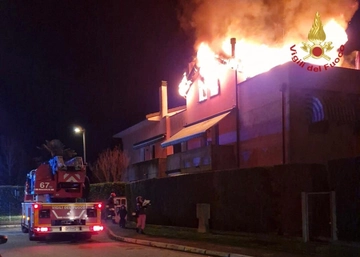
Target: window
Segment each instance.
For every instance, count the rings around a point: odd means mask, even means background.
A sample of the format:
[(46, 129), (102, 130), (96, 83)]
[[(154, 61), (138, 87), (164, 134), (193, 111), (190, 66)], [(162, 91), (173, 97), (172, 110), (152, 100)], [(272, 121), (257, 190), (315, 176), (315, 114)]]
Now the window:
[(311, 118), (311, 122), (314, 123), (322, 121), (325, 119), (324, 110), (323, 104), (321, 102), (318, 98), (314, 97), (312, 97), (312, 101), (311, 105), (312, 111)]
[(39, 216), (40, 220), (42, 218), (50, 218), (50, 210), (48, 209), (42, 209), (44, 210), (40, 210), (39, 212)]
[(214, 96), (218, 95), (220, 90), (220, 83), (219, 79), (217, 79), (213, 81), (212, 81), (210, 86), (209, 84), (210, 91), (210, 95), (211, 97)]
[(205, 84), (203, 79), (199, 79), (198, 81), (199, 93), (199, 102), (204, 101), (207, 99), (207, 88)]
[(145, 161), (145, 150), (146, 149), (142, 148), (140, 150), (140, 161)]
[(211, 78), (205, 79), (206, 78), (202, 78), (198, 80), (199, 96), (199, 103), (208, 99), (208, 95), (211, 97), (218, 95), (220, 92), (220, 83), (219, 79), (215, 78)]
[(181, 143), (180, 143), (173, 145), (173, 149), (174, 155), (176, 153), (180, 153), (181, 151)]
[(155, 159), (156, 156), (155, 151), (155, 145), (152, 145), (152, 151), (151, 149), (152, 155), (152, 159)]
[(323, 102), (317, 97), (313, 96), (308, 96), (307, 99), (307, 117), (309, 124), (309, 131), (310, 133), (321, 134), (327, 133), (329, 127), (329, 123), (324, 111), (325, 107)]
[(97, 213), (96, 209), (88, 209), (86, 210), (87, 212), (87, 217), (92, 218), (97, 217)]

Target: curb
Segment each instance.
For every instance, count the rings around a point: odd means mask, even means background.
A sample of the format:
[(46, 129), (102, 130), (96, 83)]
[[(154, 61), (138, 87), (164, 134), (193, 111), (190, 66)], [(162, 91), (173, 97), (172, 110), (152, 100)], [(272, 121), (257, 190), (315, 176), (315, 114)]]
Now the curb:
[(216, 257), (254, 257), (252, 256), (232, 253), (221, 252), (193, 247), (181, 245), (164, 243), (160, 242), (151, 241), (147, 240), (137, 239), (115, 235), (113, 231), (109, 228), (107, 226), (106, 230), (110, 238), (115, 240), (118, 241), (136, 244), (153, 247), (161, 248), (170, 250), (181, 251), (191, 253), (206, 255)]
[(11, 228), (20, 227), (20, 225), (0, 225), (0, 228)]

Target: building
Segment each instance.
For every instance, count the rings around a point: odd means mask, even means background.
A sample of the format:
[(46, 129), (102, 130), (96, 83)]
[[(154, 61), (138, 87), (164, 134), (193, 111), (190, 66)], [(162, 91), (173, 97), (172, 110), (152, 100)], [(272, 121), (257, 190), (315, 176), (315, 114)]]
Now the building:
[(167, 110), (166, 82), (162, 82), (160, 89), (160, 111), (146, 116), (145, 120), (113, 136), (122, 139), (124, 148), (130, 157), (131, 164), (128, 169), (127, 181), (207, 171), (295, 163), (323, 163), (333, 159), (360, 156), (360, 71), (336, 67), (318, 72), (310, 71), (292, 62), (288, 62), (247, 80), (243, 79), (242, 74), (219, 63), (215, 73), (210, 78), (205, 79), (199, 74), (194, 74), (195, 65), (190, 72), (192, 85), (187, 89), (186, 105)]

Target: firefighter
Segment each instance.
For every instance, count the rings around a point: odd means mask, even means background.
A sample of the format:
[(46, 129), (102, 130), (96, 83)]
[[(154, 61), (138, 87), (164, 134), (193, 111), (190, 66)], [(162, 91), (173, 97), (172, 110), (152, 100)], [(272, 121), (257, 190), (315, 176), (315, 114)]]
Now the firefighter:
[(146, 210), (149, 205), (150, 205), (150, 201), (148, 200), (144, 200), (142, 196), (138, 196), (137, 198), (136, 196), (136, 210), (137, 222), (136, 231), (139, 233), (144, 234), (144, 231), (146, 223)]
[(119, 225), (121, 228), (125, 228), (126, 220), (127, 213), (127, 209), (125, 205), (123, 204), (119, 207), (118, 214), (120, 217)]
[(114, 199), (116, 196), (117, 195), (113, 192), (112, 192), (109, 197), (107, 201), (107, 218), (111, 218), (114, 222), (115, 212), (115, 204)]

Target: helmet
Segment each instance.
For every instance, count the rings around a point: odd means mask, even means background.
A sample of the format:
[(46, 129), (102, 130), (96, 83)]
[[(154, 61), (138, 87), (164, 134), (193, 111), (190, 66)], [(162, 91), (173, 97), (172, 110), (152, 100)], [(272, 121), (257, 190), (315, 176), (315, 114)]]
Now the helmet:
[(111, 197), (115, 197), (116, 195), (113, 191), (110, 195)]

